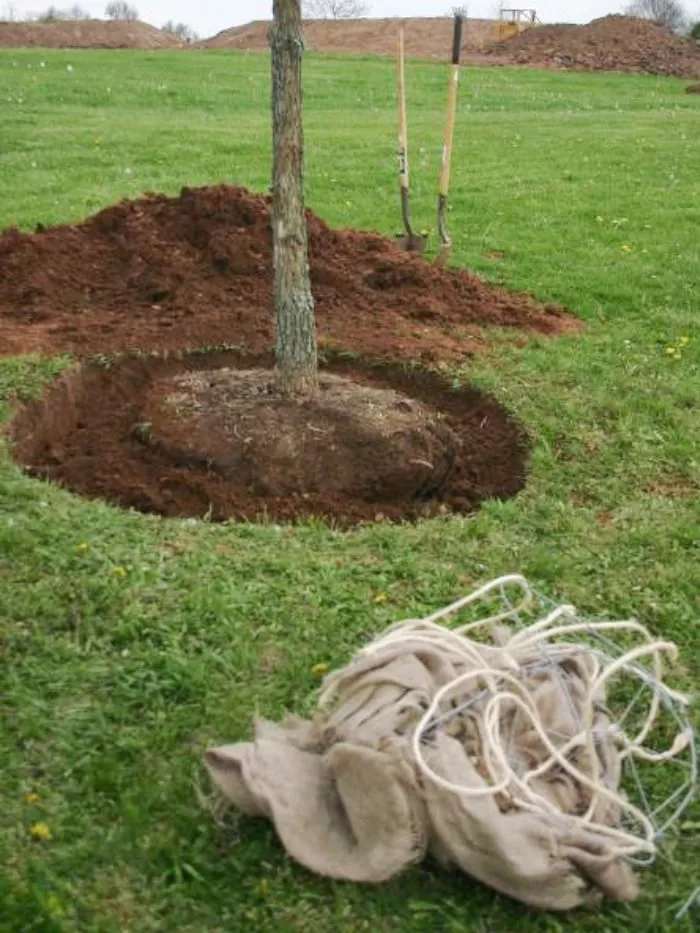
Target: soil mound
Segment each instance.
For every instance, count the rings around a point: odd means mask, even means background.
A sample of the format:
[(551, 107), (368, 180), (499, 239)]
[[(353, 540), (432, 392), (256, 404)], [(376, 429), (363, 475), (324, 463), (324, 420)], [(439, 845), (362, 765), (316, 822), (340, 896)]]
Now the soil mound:
[[(407, 18), (399, 21), (395, 18), (343, 20), (308, 20), (302, 25), (306, 50), (366, 54), (395, 55), (398, 25), (401, 21), (405, 28), (405, 50), (407, 56), (439, 59), (448, 61), (451, 53), (453, 21), (451, 17)], [(201, 43), (199, 47), (246, 50), (269, 50), (268, 33), (271, 23), (267, 21), (255, 21), (246, 25), (230, 28)], [(466, 52), (478, 51), (498, 38), (498, 22), (486, 19), (469, 19), (465, 25), (462, 49)]]
[(700, 43), (690, 38), (677, 36), (664, 27), (649, 21), (621, 15), (609, 15), (585, 25), (556, 25), (536, 27), (491, 46), (486, 51), (487, 55), (506, 56), (515, 64), (541, 65), (572, 69), (618, 71), (680, 77), (700, 77)]
[[(55, 227), (27, 234), (11, 229), (0, 236), (0, 353), (7, 355), (34, 352), (105, 353), (130, 349), (171, 350), (233, 345), (257, 352), (273, 345), (271, 235), (268, 199), (232, 186), (184, 189), (178, 198), (152, 195), (108, 208), (81, 224)], [(402, 252), (389, 238), (353, 230), (333, 230), (308, 211), (311, 276), (321, 345), (367, 355), (435, 359), (465, 359), (485, 341), (480, 326), (514, 327), (549, 334), (575, 329), (578, 324), (556, 307), (543, 307), (528, 296), (510, 293), (488, 285), (463, 270), (438, 267), (419, 256)]]
[(61, 21), (48, 23), (0, 22), (0, 47), (12, 48), (107, 49), (162, 49), (183, 47), (183, 43), (174, 36), (145, 23), (93, 20)]
[(124, 359), (108, 367), (81, 363), (51, 384), (41, 401), (31, 403), (18, 414), (10, 428), (16, 457), (31, 472), (89, 497), (106, 499), (120, 506), (168, 516), (253, 519), (262, 514), (282, 521), (310, 515), (334, 519), (344, 526), (359, 521), (413, 519), (451, 512), (471, 512), (486, 498), (513, 497), (524, 486), (528, 441), (522, 429), (494, 399), (469, 387), (458, 389), (427, 371), (334, 359), (323, 369), (320, 401), (285, 401), (270, 395), (270, 357), (229, 354), (198, 354), (182, 360), (160, 358)]

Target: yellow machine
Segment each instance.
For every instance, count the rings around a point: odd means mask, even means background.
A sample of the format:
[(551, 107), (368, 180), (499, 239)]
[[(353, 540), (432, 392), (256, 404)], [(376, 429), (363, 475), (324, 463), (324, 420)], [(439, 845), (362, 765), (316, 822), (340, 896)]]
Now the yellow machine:
[(517, 34), (539, 23), (534, 9), (513, 9), (501, 8), (499, 11), (499, 39), (504, 39)]

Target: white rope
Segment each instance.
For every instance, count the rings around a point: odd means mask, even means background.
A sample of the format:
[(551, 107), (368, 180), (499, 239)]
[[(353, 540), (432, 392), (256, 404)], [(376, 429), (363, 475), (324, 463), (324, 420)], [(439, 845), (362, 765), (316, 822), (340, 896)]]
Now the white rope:
[[(663, 684), (663, 654), (677, 657), (674, 643), (653, 639), (648, 630), (637, 621), (579, 622), (573, 606), (561, 605), (536, 622), (513, 633), (502, 647), (473, 641), (466, 634), (508, 620), (520, 624), (520, 613), (533, 607), (534, 593), (524, 576), (513, 574), (498, 578), (423, 619), (397, 623), (363, 650), (360, 656), (377, 655), (404, 645), (409, 652), (421, 645), (461, 659), (470, 668), (437, 691), (412, 736), (412, 753), (422, 776), (446, 790), (471, 798), (504, 795), (512, 806), (597, 833), (615, 842), (614, 854), (629, 857), (637, 853), (655, 853), (657, 833), (652, 819), (621, 792), (608, 787), (602, 778), (597, 742), (601, 737), (595, 726), (597, 705), (607, 683), (616, 675), (624, 674), (639, 680), (651, 691), (651, 700), (640, 731), (630, 738), (620, 724), (611, 723), (608, 732), (622, 761), (626, 758), (665, 763), (684, 752), (693, 738), (688, 728), (678, 733), (669, 748), (659, 753), (644, 746), (659, 716), (662, 700), (683, 707), (689, 699)], [(459, 696), (473, 712), (475, 693), (486, 701), (479, 713), (483, 763), (489, 778), (483, 786), (455, 783), (442, 777), (427, 763), (424, 752), (425, 737), (441, 723), (461, 712), (459, 707), (437, 716), (446, 699)], [(543, 724), (535, 701), (523, 678), (533, 669), (532, 657), (539, 651), (548, 659), (545, 668), (561, 677), (563, 661), (586, 657), (590, 664), (578, 664), (578, 673), (585, 687), (580, 730), (557, 748)], [(515, 772), (501, 733), (504, 708), (520, 710), (532, 726), (549, 757), (522, 775)], [(532, 782), (556, 765), (579, 785), (591, 792), (590, 803), (584, 815), (566, 814), (532, 788)], [(437, 623), (496, 592), (500, 591), (506, 610), (453, 629)], [(601, 633), (626, 633), (641, 637), (643, 643), (611, 657), (591, 645), (561, 640), (576, 635), (597, 635)], [(640, 828), (636, 832), (593, 820), (601, 798)], [(590, 774), (573, 764), (571, 753), (580, 748), (585, 749)], [(521, 599), (511, 606), (504, 593), (507, 586), (520, 588)], [(652, 659), (652, 675), (636, 662), (643, 656)], [(332, 683), (320, 701), (325, 703), (334, 690)]]

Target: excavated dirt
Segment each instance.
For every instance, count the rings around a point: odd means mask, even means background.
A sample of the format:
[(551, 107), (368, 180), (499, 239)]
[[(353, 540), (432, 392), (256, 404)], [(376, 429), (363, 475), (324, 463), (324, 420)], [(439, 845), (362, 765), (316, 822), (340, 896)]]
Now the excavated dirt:
[(700, 94), (700, 84), (693, 84), (695, 85), (690, 85), (686, 87), (685, 92), (689, 94)]
[(346, 525), (361, 521), (411, 519), (439, 514), (474, 511), (483, 499), (513, 497), (524, 485), (528, 441), (523, 431), (495, 400), (469, 387), (456, 390), (437, 375), (404, 367), (334, 360), (323, 369), (320, 399), (309, 401), (283, 401), (270, 392), (270, 357), (227, 354), (199, 354), (184, 360), (126, 358), (108, 367), (84, 363), (63, 374), (39, 400), (21, 410), (10, 428), (16, 458), (34, 475), (47, 478), (85, 496), (103, 498), (121, 506), (169, 516), (251, 519), (262, 516), (283, 520), (315, 515)]
[(145, 23), (95, 20), (77, 20), (48, 23), (0, 22), (0, 47), (9, 48), (110, 49), (170, 49), (183, 47), (183, 43), (174, 36)]
[[(108, 208), (81, 224), (43, 229), (28, 235), (12, 229), (0, 236), (0, 355), (73, 351), (79, 355), (137, 349), (161, 351), (232, 345), (252, 351), (268, 350), (273, 345), (271, 235), (268, 199), (234, 187), (184, 189), (179, 197), (152, 196)], [(389, 239), (355, 230), (333, 230), (311, 212), (307, 214), (312, 284), (321, 346), (368, 355), (433, 361), (466, 359), (486, 343), (485, 325), (551, 334), (577, 329), (578, 323), (555, 306), (544, 307), (529, 297), (495, 288), (462, 270), (438, 267), (417, 255), (404, 253)]]
[(490, 46), (485, 54), (509, 59), (515, 64), (522, 64), (570, 69), (618, 71), (680, 77), (700, 77), (700, 43), (690, 38), (675, 35), (664, 27), (649, 21), (620, 15), (610, 15), (593, 21), (586, 25), (557, 25), (537, 27)]
[[(451, 53), (453, 22), (452, 17), (433, 17), (429, 18), (331, 20), (306, 20), (303, 25), (304, 41), (306, 50), (339, 53), (395, 55), (398, 23), (403, 23), (405, 30), (405, 49), (408, 56), (438, 59), (448, 61)], [(260, 51), (269, 49), (268, 33), (271, 25), (270, 21), (256, 21), (225, 30), (199, 44), (203, 48), (250, 50)], [(467, 53), (479, 50), (498, 39), (498, 21), (485, 19), (469, 19), (464, 29), (462, 50)]]

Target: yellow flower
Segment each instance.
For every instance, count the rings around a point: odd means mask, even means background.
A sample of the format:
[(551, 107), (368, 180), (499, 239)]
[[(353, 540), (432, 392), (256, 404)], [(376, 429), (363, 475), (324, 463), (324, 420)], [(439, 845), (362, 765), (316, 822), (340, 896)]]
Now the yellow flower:
[(690, 337), (686, 336), (681, 336), (679, 339), (678, 343), (680, 347), (682, 347), (687, 346), (690, 342)]
[(38, 840), (43, 841), (48, 841), (52, 839), (52, 834), (47, 824), (43, 822), (36, 822), (31, 825), (30, 830), (31, 835)]
[(672, 356), (676, 351), (676, 349), (672, 346), (667, 346), (665, 349), (665, 353)]
[(61, 903), (56, 895), (52, 893), (48, 895), (45, 901), (45, 905), (50, 914), (61, 915), (63, 911)]
[(328, 663), (324, 662), (319, 662), (312, 665), (311, 669), (311, 673), (317, 676), (322, 676), (328, 673), (329, 667)]
[(388, 593), (382, 591), (377, 593), (374, 599), (374, 602), (380, 604), (386, 603), (390, 598)]
[(89, 548), (89, 544), (86, 542), (81, 542), (76, 546), (76, 550), (80, 553), (85, 553)]
[(33, 805), (39, 803), (41, 799), (37, 793), (32, 792), (24, 795), (24, 803), (28, 805)]
[(112, 573), (116, 576), (121, 578), (125, 577), (127, 573), (126, 569), (122, 566), (117, 566), (112, 569)]
[(626, 253), (630, 253), (633, 251), (632, 247), (628, 244), (623, 244), (621, 247), (622, 251)]

